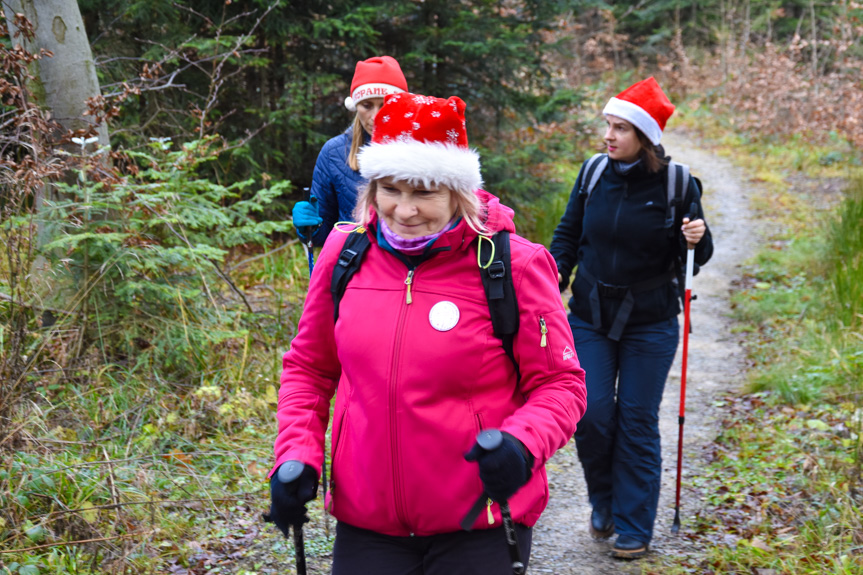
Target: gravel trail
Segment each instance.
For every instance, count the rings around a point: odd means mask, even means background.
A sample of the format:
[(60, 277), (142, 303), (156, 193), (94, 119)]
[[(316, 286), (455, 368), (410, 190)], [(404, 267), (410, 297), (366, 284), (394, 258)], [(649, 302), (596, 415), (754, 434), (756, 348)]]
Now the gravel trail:
[[(745, 370), (744, 355), (737, 337), (731, 332), (732, 322), (729, 316), (729, 296), (732, 280), (740, 276), (740, 265), (753, 254), (757, 239), (755, 216), (749, 207), (749, 197), (754, 191), (745, 174), (727, 160), (702, 149), (684, 133), (669, 131), (663, 135), (663, 144), (676, 161), (690, 165), (692, 172), (701, 179), (705, 190), (705, 210), (715, 244), (714, 256), (694, 280), (693, 292), (698, 298), (692, 304), (686, 398), (686, 419), (684, 427), (684, 463), (680, 535), (684, 534), (701, 503), (687, 488), (687, 477), (697, 475), (701, 464), (700, 449), (712, 440), (718, 432), (718, 420), (714, 400), (721, 392), (740, 388)], [(628, 562), (612, 559), (608, 554), (614, 539), (594, 542), (587, 530), (590, 511), (581, 467), (572, 441), (548, 463), (551, 500), (535, 529), (529, 574), (552, 573), (556, 575), (599, 575), (640, 572), (639, 561)], [(672, 557), (685, 554), (690, 543), (683, 537), (671, 535), (675, 498), (681, 356), (680, 347), (666, 387), (661, 410), (663, 476), (658, 515), (651, 552)]]

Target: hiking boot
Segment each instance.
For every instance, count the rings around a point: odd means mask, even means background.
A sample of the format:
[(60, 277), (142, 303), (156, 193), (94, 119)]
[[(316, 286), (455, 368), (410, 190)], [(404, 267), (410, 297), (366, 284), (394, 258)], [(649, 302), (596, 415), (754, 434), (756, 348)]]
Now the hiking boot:
[(639, 558), (647, 554), (648, 550), (648, 545), (631, 537), (624, 535), (620, 535), (615, 542), (611, 553), (612, 557), (629, 560)]
[(594, 508), (591, 513), (589, 529), (590, 536), (596, 539), (604, 539), (610, 537), (614, 532), (615, 527), (610, 509), (606, 509), (602, 510)]

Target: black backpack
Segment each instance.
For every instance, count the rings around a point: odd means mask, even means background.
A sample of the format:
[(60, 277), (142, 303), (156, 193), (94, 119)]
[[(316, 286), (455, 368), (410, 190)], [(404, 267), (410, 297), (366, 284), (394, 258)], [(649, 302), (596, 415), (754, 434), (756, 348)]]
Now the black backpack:
[[(676, 208), (682, 204), (684, 196), (689, 185), (690, 178), (694, 179), (700, 192), (702, 188), (700, 180), (696, 177), (690, 175), (690, 167), (686, 165), (672, 161), (668, 164), (666, 218), (665, 226), (669, 231), (670, 236), (677, 231), (673, 229), (676, 216)], [(578, 193), (585, 195), (585, 204), (589, 199), (591, 193), (597, 184), (608, 163), (608, 155), (604, 153), (597, 153), (585, 162), (584, 175)]]
[[(519, 314), (512, 276), (511, 263), (510, 232), (502, 231), (493, 235), (490, 242), (480, 241), (480, 261), (489, 262), (486, 267), (480, 268), (481, 276), (489, 307), (495, 337), (501, 338), (505, 352), (515, 366), (517, 375), (520, 379), (518, 367), (513, 351), (513, 339), (519, 328)], [(331, 289), (334, 306), (334, 321), (338, 319), (340, 302), (350, 279), (359, 269), (370, 243), (368, 235), (364, 230), (349, 233), (333, 271)], [(494, 248), (492, 255), (492, 243)]]

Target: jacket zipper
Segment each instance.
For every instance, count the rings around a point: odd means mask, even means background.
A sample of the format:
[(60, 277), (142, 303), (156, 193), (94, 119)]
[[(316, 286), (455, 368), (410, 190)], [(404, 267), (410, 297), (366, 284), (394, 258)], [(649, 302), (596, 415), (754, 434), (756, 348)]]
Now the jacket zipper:
[[(628, 182), (624, 182), (624, 191), (618, 203), (618, 204), (614, 219), (613, 231), (615, 236), (617, 235), (620, 215), (622, 210), (623, 204), (628, 194)], [(612, 269), (616, 277), (617, 269), (618, 249), (615, 248), (612, 260)]]
[(406, 296), (406, 304), (412, 304), (411, 286), (413, 282), (413, 278), (415, 270), (414, 269), (410, 269), (406, 278), (404, 282), (407, 287)]
[[(488, 498), (486, 503), (487, 511), (487, 519), (488, 525), (493, 525), (495, 520), (492, 511), (493, 500), (490, 498)], [(477, 433), (481, 432), (484, 428), (482, 417), (481, 413), (476, 413), (475, 417), (477, 421), (478, 429)]]
[[(401, 346), (402, 334), (406, 320), (407, 308), (402, 306), (398, 322), (389, 386), (389, 418), (391, 433), (391, 447), (394, 488), (394, 499), (396, 515), (407, 531), (414, 532), (407, 519), (404, 503), (404, 488), (399, 463), (399, 445), (397, 411), (396, 405), (399, 397), (398, 388), (399, 359)], [(406, 304), (411, 304), (410, 287), (414, 270), (409, 270), (407, 278), (405, 282), (408, 287), (408, 295)]]
[(543, 316), (539, 316), (539, 321), (541, 337), (540, 342), (540, 347), (546, 349), (546, 357), (549, 369), (554, 369), (554, 362), (552, 348), (548, 344), (548, 328), (547, 323)]

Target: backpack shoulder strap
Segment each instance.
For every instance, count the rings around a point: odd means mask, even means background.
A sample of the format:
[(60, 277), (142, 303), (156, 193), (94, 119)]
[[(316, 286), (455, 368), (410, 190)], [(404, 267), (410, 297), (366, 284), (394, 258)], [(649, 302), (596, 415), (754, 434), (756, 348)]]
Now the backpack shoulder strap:
[(608, 163), (608, 156), (604, 153), (598, 153), (586, 161), (583, 169), (584, 173), (581, 184), (580, 193), (589, 199), (590, 194), (596, 186), (604, 171)]
[(667, 206), (665, 227), (670, 230), (675, 227), (676, 215), (676, 210), (678, 206), (682, 206), (685, 194), (689, 186), (690, 174), (689, 166), (672, 161), (668, 164), (667, 177)]
[[(678, 238), (679, 228), (675, 225), (676, 217), (676, 209), (679, 205), (684, 210), (683, 204), (685, 195), (688, 189), (690, 178), (695, 180), (699, 193), (701, 189), (701, 183), (697, 177), (691, 176), (689, 166), (672, 161), (668, 165), (666, 226), (670, 238)], [(685, 305), (684, 267), (680, 257), (674, 259), (674, 268), (678, 286), (678, 290), (681, 301), (681, 306)]]
[(363, 257), (370, 244), (368, 232), (356, 232), (349, 233), (333, 271), (331, 286), (331, 290), (334, 306), (334, 321), (338, 319), (340, 302), (350, 279), (358, 270), (362, 262)]
[(504, 350), (515, 366), (517, 374), (520, 380), (518, 365), (514, 357), (513, 346), (514, 336), (519, 328), (519, 314), (512, 276), (511, 261), (510, 232), (502, 231), (492, 235), (491, 242), (479, 241), (480, 262), (490, 262), (488, 266), (481, 269), (481, 276), (487, 299), (493, 327), (494, 335), (502, 340)]

